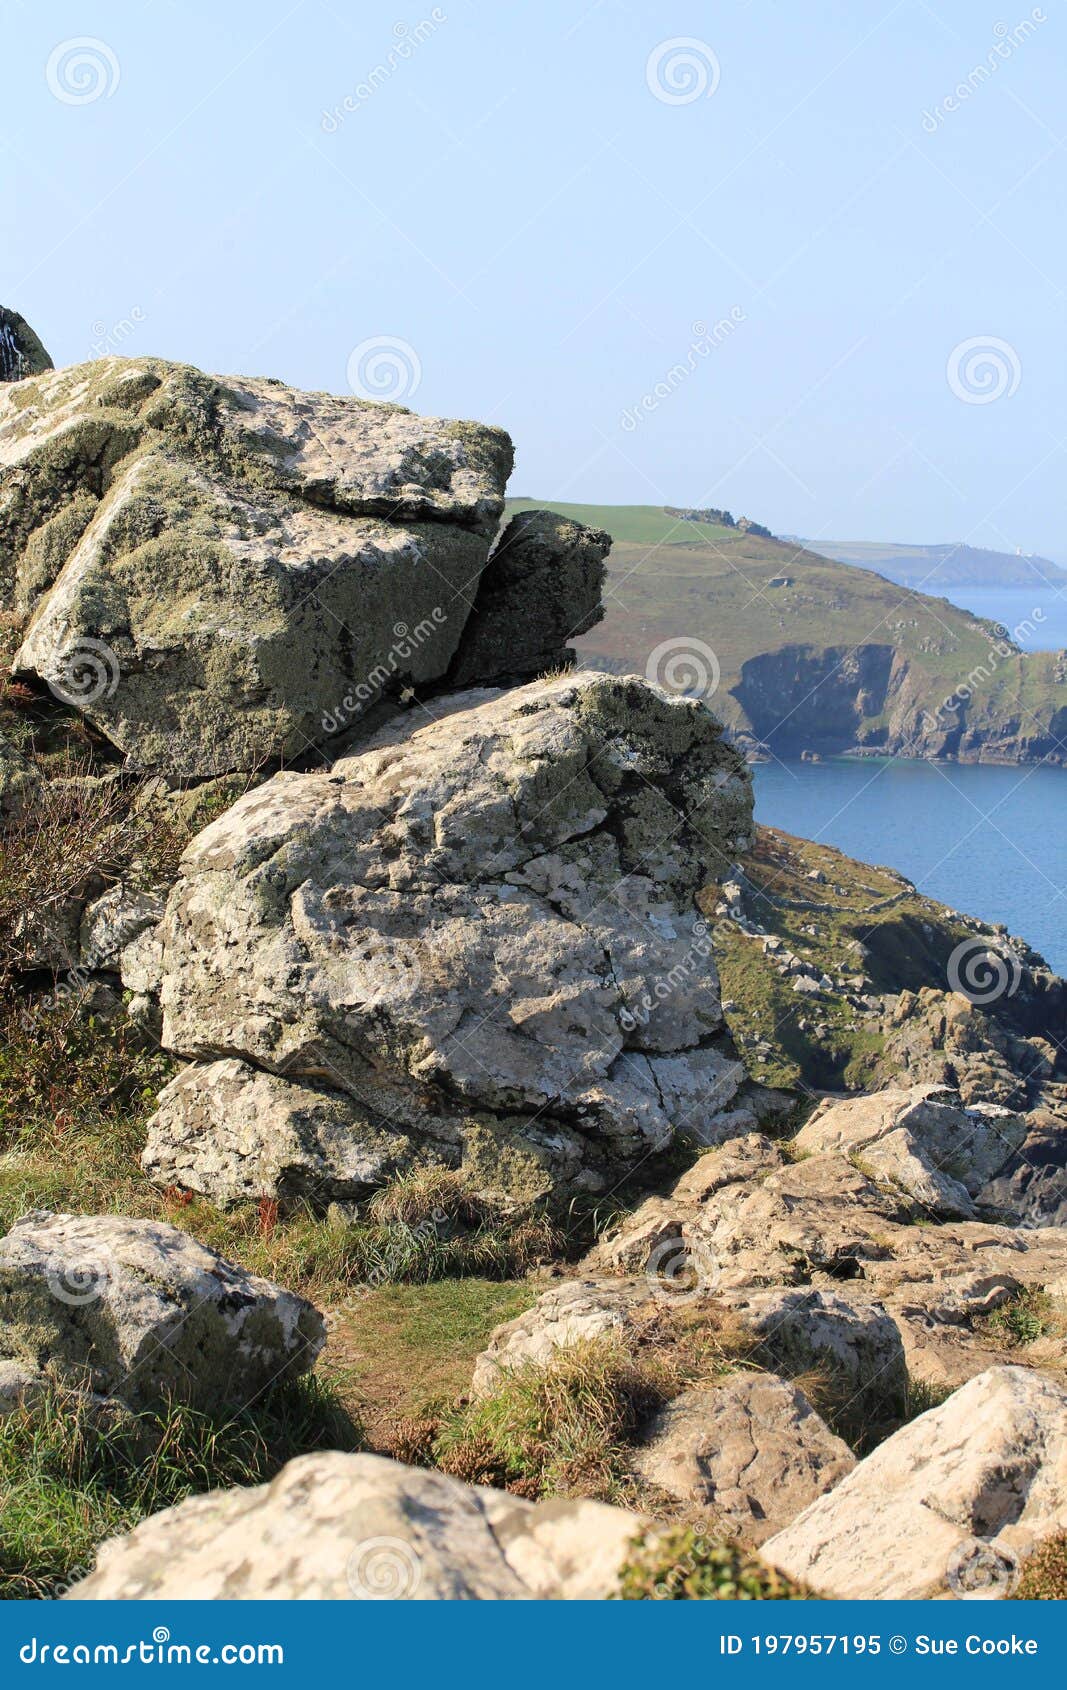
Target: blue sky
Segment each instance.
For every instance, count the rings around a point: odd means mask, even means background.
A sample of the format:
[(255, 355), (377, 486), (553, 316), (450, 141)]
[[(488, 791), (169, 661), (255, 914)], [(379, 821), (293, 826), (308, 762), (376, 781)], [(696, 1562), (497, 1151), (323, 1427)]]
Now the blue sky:
[(159, 355), (341, 392), (363, 385), (426, 411), (498, 421), (517, 439), (516, 493), (579, 501), (715, 504), (809, 537), (969, 541), (1067, 557), (1063, 519), (1065, 15), (1062, 0), (997, 12), (970, 0), (685, 3), (443, 0), (443, 4), (270, 0), (37, 3), (0, 3), (7, 71), (0, 125), (0, 300), (25, 312), (60, 363), (108, 350)]

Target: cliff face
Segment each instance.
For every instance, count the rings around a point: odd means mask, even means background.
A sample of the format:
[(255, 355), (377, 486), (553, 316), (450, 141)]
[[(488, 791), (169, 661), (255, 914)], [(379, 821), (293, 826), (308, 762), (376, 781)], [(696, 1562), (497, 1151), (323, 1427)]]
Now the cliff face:
[(980, 682), (996, 678), (981, 664), (951, 694), (938, 694), (919, 665), (893, 645), (868, 643), (853, 647), (789, 644), (746, 660), (731, 694), (737, 705), (733, 736), (753, 753), (764, 746), (777, 755), (865, 753), (974, 762), (1067, 762), (1067, 706), (1043, 705), (1036, 712), (1024, 703), (1027, 690), (1047, 693), (1062, 685), (1055, 654), (1012, 652), (1000, 660), (1006, 671), (999, 685), (983, 692)]

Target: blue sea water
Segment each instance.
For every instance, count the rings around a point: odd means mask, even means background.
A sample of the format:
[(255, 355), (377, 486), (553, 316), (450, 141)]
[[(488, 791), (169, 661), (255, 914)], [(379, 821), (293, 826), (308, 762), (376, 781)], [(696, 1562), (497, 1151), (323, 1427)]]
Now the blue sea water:
[(754, 767), (757, 820), (838, 847), (853, 857), (898, 869), (928, 895), (989, 922), (1002, 922), (1041, 952), (1056, 971), (1067, 976), (1067, 768), (935, 764), (917, 761), (836, 759), (815, 764), (774, 761)]

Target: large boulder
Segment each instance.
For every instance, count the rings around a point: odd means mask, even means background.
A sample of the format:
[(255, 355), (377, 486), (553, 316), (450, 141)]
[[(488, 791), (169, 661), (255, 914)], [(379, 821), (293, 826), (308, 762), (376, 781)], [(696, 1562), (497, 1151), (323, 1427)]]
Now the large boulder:
[(829, 1429), (797, 1386), (769, 1373), (742, 1373), (721, 1384), (691, 1387), (657, 1413), (633, 1462), (641, 1478), (688, 1507), (710, 1512), (720, 1535), (755, 1545), (788, 1524), (815, 1499), (831, 1489), (856, 1465), (849, 1447)]
[(774, 1565), (827, 1596), (840, 1599), (887, 1598), (899, 1599), (1009, 1593), (1018, 1569), (1039, 1539), (1067, 1528), (1067, 1391), (1060, 1383), (1021, 1368), (1003, 1366), (978, 1375), (945, 1402), (896, 1432), (835, 1488), (764, 1545), (761, 1553)]
[(119, 1398), (134, 1408), (158, 1406), (177, 1398), (205, 1411), (241, 1411), (274, 1381), (303, 1373), (313, 1364), (325, 1339), (322, 1316), (306, 1300), (228, 1262), (177, 1229), (161, 1223), (118, 1216), (75, 1216), (36, 1211), (22, 1218), (0, 1242), (0, 1357), (22, 1363), (60, 1385)]
[[(724, 1024), (711, 938), (693, 900), (745, 843), (751, 824), (751, 785), (745, 768), (703, 706), (630, 678), (584, 673), (505, 692), (459, 694), (430, 721), (403, 718), (326, 773), (279, 775), (240, 800), (189, 847), (163, 923), (163, 1040), (168, 1049), (209, 1064), (221, 1055), (341, 1094), (360, 1142), (399, 1133), (411, 1140), (412, 1154), (466, 1167), (476, 1187), (530, 1199), (563, 1190), (603, 1190), (623, 1171), (680, 1137), (711, 1144), (737, 1129), (729, 1107), (747, 1078)], [(158, 1119), (151, 1128), (154, 1160), (170, 1127)], [(196, 1185), (188, 1135), (182, 1153)]]
[(66, 1592), (66, 1599), (180, 1600), (476, 1600), (601, 1599), (617, 1594), (619, 1570), (645, 1524), (639, 1516), (589, 1500), (554, 1500), (534, 1505), (502, 1492), (472, 1487), (438, 1472), (409, 1468), (379, 1456), (328, 1452), (294, 1459), (271, 1484), (196, 1497), (143, 1521), (132, 1533), (102, 1546), (95, 1571)]
[(760, 1339), (757, 1355), (790, 1374), (801, 1374), (812, 1368), (824, 1371), (858, 1410), (876, 1411), (884, 1406), (892, 1412), (903, 1408), (907, 1384), (905, 1352), (898, 1326), (883, 1307), (837, 1291), (792, 1288), (727, 1294), (726, 1301), (740, 1314), (744, 1322)]
[(17, 382), (52, 368), (52, 361), (39, 338), (20, 314), (0, 305), (0, 382)]
[(203, 776), (295, 756), (359, 721), (379, 701), (444, 676), (461, 640), (499, 520), (513, 451), (506, 433), (473, 423), (423, 418), (395, 406), (300, 392), (272, 380), (215, 377), (157, 358), (110, 358), (38, 376), (0, 395), (0, 607), (28, 621), (15, 671), (38, 677), (87, 716), (138, 767)]

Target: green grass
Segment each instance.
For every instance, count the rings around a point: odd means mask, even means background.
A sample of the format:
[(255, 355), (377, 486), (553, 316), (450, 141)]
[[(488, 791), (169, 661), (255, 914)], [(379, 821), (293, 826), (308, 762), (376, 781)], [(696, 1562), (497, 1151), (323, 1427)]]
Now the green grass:
[(602, 506), (527, 499), (507, 499), (505, 512), (506, 518), (525, 510), (546, 509), (588, 526), (605, 529), (616, 543), (643, 545), (691, 545), (731, 536), (737, 531), (715, 524), (691, 522), (668, 516), (662, 507), (642, 505), (626, 506)]
[(330, 1390), (312, 1378), (279, 1386), (250, 1411), (227, 1420), (207, 1417), (183, 1405), (153, 1414), (106, 1409), (73, 1392), (44, 1397), (0, 1420), (0, 1598), (49, 1597), (91, 1569), (97, 1547), (104, 1538), (130, 1530), (139, 1520), (194, 1494), (218, 1487), (259, 1484), (274, 1476), (290, 1458), (318, 1449), (358, 1449), (362, 1433)]
[(1067, 1533), (1059, 1532), (1041, 1541), (1025, 1562), (1019, 1582), (1012, 1593), (1014, 1600), (1067, 1600)]

